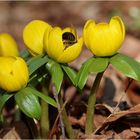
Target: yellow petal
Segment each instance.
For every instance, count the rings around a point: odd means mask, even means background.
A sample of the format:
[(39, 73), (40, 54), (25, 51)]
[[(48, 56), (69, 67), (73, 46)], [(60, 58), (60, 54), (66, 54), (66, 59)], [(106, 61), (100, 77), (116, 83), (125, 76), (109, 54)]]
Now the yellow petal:
[(111, 18), (110, 23), (109, 23), (111, 28), (115, 31), (113, 32), (117, 31), (116, 32), (120, 30), (120, 32), (121, 32), (123, 37), (122, 38), (124, 41), (125, 33), (125, 28), (124, 24), (122, 20), (119, 16), (115, 16)]
[(104, 23), (100, 23), (95, 26), (94, 27), (94, 28), (89, 37), (89, 41), (91, 46), (90, 45), (90, 49), (94, 55), (99, 56), (106, 56), (110, 55), (111, 47), (111, 43), (113, 43), (111, 39), (111, 36), (108, 24)]
[(85, 44), (88, 49), (90, 49), (91, 44), (90, 46), (90, 40), (89, 40), (92, 35), (94, 28), (95, 24), (94, 20), (88, 20), (85, 25), (84, 27), (83, 34)]
[(28, 50), (29, 47), (30, 51), (31, 53), (32, 51), (32, 55), (34, 55), (38, 54), (38, 55), (43, 53), (43, 37), (46, 29), (52, 27), (49, 24), (43, 21), (39, 20), (34, 20), (32, 21), (26, 25), (23, 31), (23, 39), (25, 44), (26, 44)]
[(78, 40), (78, 36), (76, 32), (76, 30), (73, 26), (71, 27), (67, 27), (62, 30), (62, 34), (68, 32), (72, 33), (76, 38), (76, 40)]
[(72, 61), (77, 58), (80, 54), (82, 49), (83, 41), (83, 40), (84, 39), (80, 38), (77, 43), (76, 43), (73, 45), (69, 47), (65, 50), (63, 52), (59, 58), (57, 60), (58, 62), (63, 63), (67, 63)]
[(118, 32), (115, 32), (110, 29), (109, 25), (104, 23), (100, 23), (95, 26), (94, 31), (92, 37), (91, 39), (90, 37), (91, 45), (91, 49), (94, 55), (99, 56), (109, 56), (114, 54), (120, 47), (122, 42), (122, 38), (121, 34), (118, 34)]
[(62, 53), (64, 49), (63, 43), (62, 40), (62, 32), (61, 28), (57, 27), (55, 27), (52, 29), (47, 33), (45, 33), (44, 39), (44, 43), (47, 54), (52, 58), (56, 60), (57, 60)]
[(124, 24), (122, 20), (119, 16), (115, 16), (111, 18), (110, 23), (109, 23), (111, 28), (117, 29), (119, 32), (119, 29), (122, 34), (124, 40), (125, 34), (125, 28)]
[(62, 30), (62, 34), (66, 32), (72, 32), (72, 28), (68, 27), (67, 27)]
[(48, 44), (49, 40), (49, 36), (51, 31), (53, 28), (51, 27), (52, 28), (47, 28), (45, 31), (43, 39), (44, 46), (44, 50), (49, 54), (50, 54), (50, 50)]
[(18, 61), (15, 61), (14, 65), (13, 63), (13, 70), (15, 74), (15, 78), (18, 79), (18, 83), (20, 83), (21, 88), (26, 86), (28, 81), (29, 77), (28, 69), (26, 63), (22, 58), (18, 57), (17, 60)]
[(0, 87), (5, 90), (11, 92), (17, 91), (26, 86), (29, 78), (28, 70), (27, 66), (25, 62), (22, 58), (18, 57), (0, 57), (0, 78), (1, 76), (0, 81)]
[[(124, 25), (120, 18), (118, 17), (113, 17), (110, 22), (109, 24), (102, 22), (98, 24), (94, 25), (93, 25), (88, 29), (89, 25), (93, 22), (91, 21), (87, 22), (84, 29), (84, 39), (85, 43), (90, 50), (91, 50), (94, 55), (99, 56), (110, 56), (117, 52), (119, 48), (120, 48), (122, 43), (124, 39), (125, 33)], [(86, 29), (87, 27), (87, 31)]]
[(18, 47), (15, 40), (14, 39), (11, 35), (6, 33), (2, 33), (1, 35), (0, 33), (0, 56), (18, 56), (19, 55), (18, 48)]

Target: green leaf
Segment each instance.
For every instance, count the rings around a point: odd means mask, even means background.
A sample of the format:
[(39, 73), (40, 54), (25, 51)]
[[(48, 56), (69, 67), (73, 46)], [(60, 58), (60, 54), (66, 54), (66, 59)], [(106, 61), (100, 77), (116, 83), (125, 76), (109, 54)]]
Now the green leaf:
[(92, 64), (94, 60), (93, 56), (92, 58), (90, 58), (83, 64), (78, 73), (76, 79), (76, 86), (78, 86), (81, 90), (83, 88), (86, 83), (86, 82), (88, 78), (88, 76), (90, 72), (89, 73), (90, 67)]
[(55, 100), (50, 97), (43, 94), (35, 89), (34, 89), (30, 87), (25, 87), (33, 93), (31, 94), (33, 94), (39, 97), (47, 103), (55, 107), (57, 107), (57, 105), (55, 101)]
[(106, 67), (107, 68), (109, 61), (109, 60), (110, 59), (106, 58), (97, 57), (97, 59), (96, 57), (90, 66), (89, 72), (92, 73), (99, 73), (105, 71)]
[(6, 93), (0, 94), (0, 114), (5, 104), (14, 94), (9, 93), (5, 92)]
[(40, 67), (49, 61), (49, 60), (48, 56), (46, 56), (42, 58), (42, 55), (37, 56), (32, 58), (30, 58), (32, 59), (27, 62), (27, 63), (29, 67), (29, 75), (30, 75), (34, 72)]
[(51, 76), (52, 83), (54, 84), (56, 88), (56, 92), (59, 93), (63, 79), (63, 72), (61, 68), (60, 64), (52, 60), (51, 60), (46, 64), (46, 68), (49, 72)]
[(74, 85), (76, 84), (76, 78), (77, 74), (76, 71), (73, 70), (73, 69), (66, 65), (61, 65), (63, 69), (66, 73), (69, 78)]
[(125, 76), (129, 77), (138, 81), (140, 81), (140, 63), (136, 61), (132, 58), (122, 54), (118, 54), (114, 55), (114, 56), (110, 58), (110, 62), (118, 71), (122, 72)]
[(20, 53), (20, 56), (25, 59), (29, 57), (30, 54), (29, 53), (27, 49), (23, 49)]
[(76, 85), (81, 89), (85, 86), (87, 80), (90, 73), (94, 73), (95, 74), (105, 71), (106, 67), (107, 68), (109, 61), (109, 59), (107, 58), (99, 58), (101, 57), (93, 58), (94, 57), (90, 58), (84, 63), (79, 71), (76, 80), (77, 78), (77, 81)]
[(40, 119), (41, 115), (41, 109), (37, 96), (35, 96), (29, 88), (25, 88), (21, 90), (15, 94), (15, 100), (20, 109), (29, 117), (33, 118)]
[(38, 55), (30, 58), (27, 62), (28, 65), (32, 65), (30, 64), (37, 62), (35, 61), (43, 57), (43, 53), (42, 55)]

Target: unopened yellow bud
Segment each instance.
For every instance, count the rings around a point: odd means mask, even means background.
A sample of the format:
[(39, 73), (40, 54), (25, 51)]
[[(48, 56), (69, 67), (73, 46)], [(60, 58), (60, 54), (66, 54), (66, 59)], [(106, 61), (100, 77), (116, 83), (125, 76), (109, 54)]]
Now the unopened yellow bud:
[(0, 57), (0, 88), (1, 88), (9, 92), (12, 92), (20, 90), (20, 89), (25, 87), (27, 84), (29, 78), (28, 69), (26, 63), (22, 58), (13, 56), (9, 56), (11, 57)]
[(1, 35), (0, 33), (0, 56), (18, 56), (19, 54), (18, 47), (15, 40), (14, 39), (11, 35), (6, 33), (2, 33)]
[(122, 42), (124, 41), (125, 33), (125, 29), (124, 24), (120, 17), (117, 16), (113, 17), (112, 17), (109, 23), (110, 24), (102, 22), (97, 24), (92, 20), (88, 20), (85, 25), (84, 28), (83, 34), (84, 38), (84, 43), (85, 41), (86, 46), (94, 55), (99, 56), (110, 56), (116, 53), (121, 46)]
[(34, 56), (42, 54), (44, 50), (43, 45), (43, 39), (44, 33), (46, 29), (52, 27), (49, 24), (43, 21), (39, 20), (34, 20), (30, 22), (25, 26), (25, 27), (23, 31), (23, 39), (26, 46), (28, 50), (31, 54), (32, 55)]

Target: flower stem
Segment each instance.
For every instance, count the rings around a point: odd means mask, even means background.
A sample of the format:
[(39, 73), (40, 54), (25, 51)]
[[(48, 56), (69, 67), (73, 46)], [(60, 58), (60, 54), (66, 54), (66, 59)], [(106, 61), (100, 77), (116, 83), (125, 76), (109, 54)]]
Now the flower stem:
[[(46, 104), (42, 99), (41, 101), (41, 105), (42, 111), (41, 120), (40, 124), (41, 122), (41, 134), (42, 138), (45, 138), (46, 139), (48, 135), (49, 129), (49, 111), (48, 104)], [(43, 83), (42, 89), (42, 93), (43, 91), (44, 95), (48, 95), (48, 93), (47, 84), (46, 87)]]
[(104, 72), (100, 73), (97, 74), (92, 87), (91, 90), (89, 97), (87, 111), (87, 116), (86, 114), (87, 118), (86, 121), (85, 132), (87, 135), (91, 134), (94, 130), (93, 120), (94, 120), (95, 105), (96, 101), (96, 94), (99, 87), (100, 82), (103, 74), (103, 73)]

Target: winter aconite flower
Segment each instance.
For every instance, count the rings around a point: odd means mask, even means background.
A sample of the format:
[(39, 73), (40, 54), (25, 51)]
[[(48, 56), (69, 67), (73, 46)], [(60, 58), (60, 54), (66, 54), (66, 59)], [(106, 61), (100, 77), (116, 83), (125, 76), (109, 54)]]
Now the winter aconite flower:
[(78, 57), (82, 49), (83, 39), (81, 38), (79, 39), (76, 32), (74, 28), (70, 27), (66, 28), (63, 30), (62, 29), (58, 27), (53, 27), (55, 28), (51, 28), (47, 30), (46, 31), (44, 37), (44, 46), (46, 51), (49, 56), (58, 62), (63, 63), (67, 63), (72, 61)]
[(34, 20), (32, 21), (26, 25), (23, 31), (23, 37), (24, 43), (25, 43), (28, 50), (33, 56), (42, 54), (44, 50), (43, 49), (43, 39), (44, 33), (46, 29), (52, 27), (49, 24), (43, 21), (39, 20)]
[(1, 88), (9, 92), (12, 92), (17, 91), (26, 86), (29, 78), (27, 65), (26, 64), (24, 60), (22, 58), (18, 57), (11, 56), (9, 57), (0, 57), (0, 88)]
[(116, 16), (114, 17), (112, 17), (109, 23), (109, 24), (102, 22), (97, 24), (92, 20), (88, 20), (85, 25), (84, 28), (83, 35), (84, 33), (84, 41), (88, 49), (91, 50), (92, 53), (97, 56), (110, 56), (116, 53), (119, 48), (120, 48), (125, 36), (125, 29), (124, 24), (120, 17)]
[(15, 40), (14, 39), (10, 34), (5, 33), (1, 33), (0, 36), (0, 56), (18, 56), (19, 54), (18, 47)]

